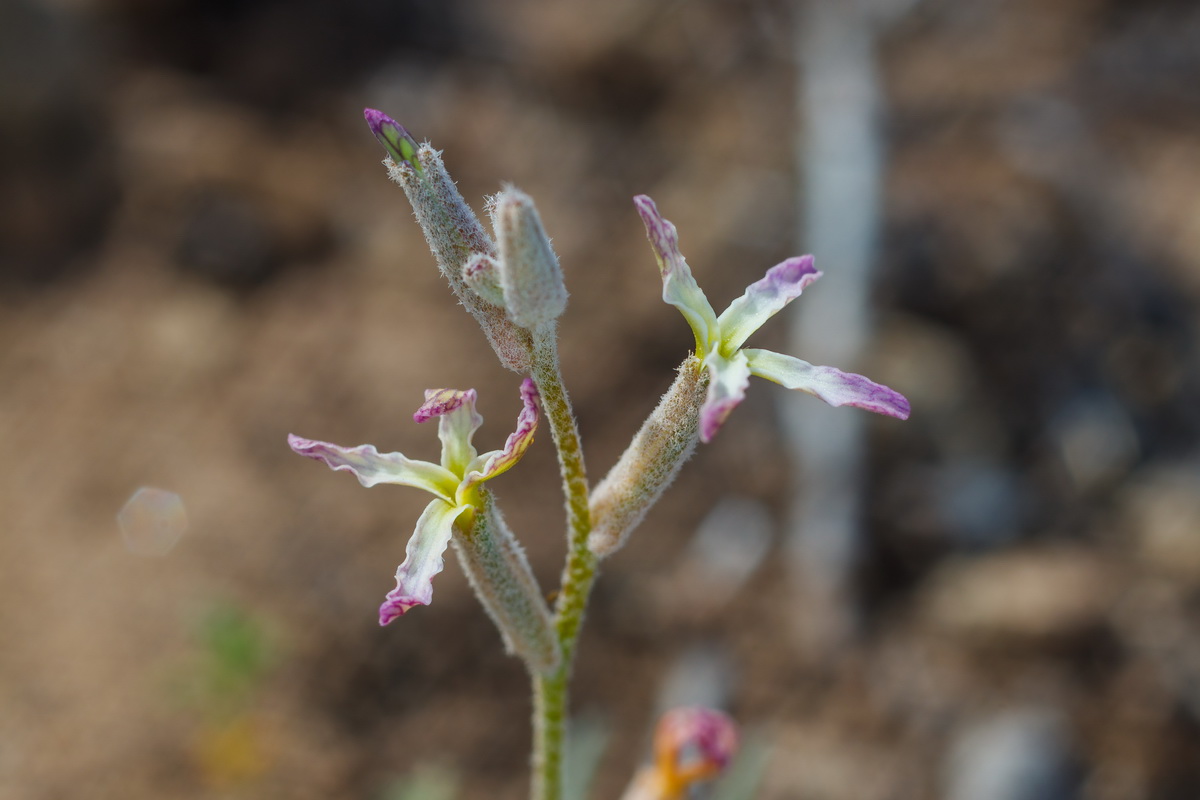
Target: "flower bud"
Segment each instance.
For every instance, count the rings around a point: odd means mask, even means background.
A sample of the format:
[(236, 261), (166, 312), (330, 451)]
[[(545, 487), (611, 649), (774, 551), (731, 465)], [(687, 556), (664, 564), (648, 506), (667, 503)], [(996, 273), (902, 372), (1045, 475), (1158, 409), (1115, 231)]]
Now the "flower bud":
[(532, 340), (529, 332), (514, 324), (502, 305), (488, 300), (468, 287), (463, 272), (469, 260), (476, 254), (497, 255), (496, 247), (448, 174), (439, 153), (426, 143), (418, 146), (402, 127), (381, 112), (367, 110), (367, 122), (393, 158), (386, 163), (391, 178), (404, 189), (439, 267), (458, 299), (479, 323), (503, 366), (521, 374), (529, 371)]
[(551, 323), (561, 315), (565, 309), (568, 295), (560, 267), (531, 198), (514, 188), (508, 187), (493, 199), (492, 220), (499, 247), (502, 284), (505, 302), (510, 318), (523, 329), (532, 330)]
[(675, 708), (661, 716), (654, 737), (655, 763), (638, 774), (621, 800), (683, 800), (695, 784), (715, 778), (729, 765), (738, 748), (737, 726), (725, 713), (711, 709), (698, 707)]
[(419, 172), (420, 168), (416, 158), (417, 144), (405, 128), (384, 113), (370, 108), (364, 110), (364, 116), (369, 126), (376, 137), (396, 163), (405, 162)]
[(468, 260), (463, 270), (463, 279), (467, 286), (478, 295), (488, 302), (501, 307), (505, 305), (503, 290), (501, 283), (501, 272), (499, 263), (487, 254), (477, 253)]

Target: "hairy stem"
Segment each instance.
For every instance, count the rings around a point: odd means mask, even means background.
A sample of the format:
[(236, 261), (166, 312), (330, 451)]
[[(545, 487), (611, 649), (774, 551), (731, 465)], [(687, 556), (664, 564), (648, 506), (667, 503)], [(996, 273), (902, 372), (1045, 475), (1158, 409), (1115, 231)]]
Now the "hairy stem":
[(590, 525), (588, 485), (578, 430), (559, 368), (555, 332), (550, 325), (534, 334), (532, 375), (541, 397), (558, 455), (566, 504), (568, 528), (568, 552), (555, 612), (554, 625), (562, 657), (558, 669), (548, 675), (534, 675), (534, 741), (532, 799), (537, 800), (561, 800), (564, 783), (563, 772), (569, 683), (573, 659), (588, 598), (596, 576), (597, 559), (587, 547)]

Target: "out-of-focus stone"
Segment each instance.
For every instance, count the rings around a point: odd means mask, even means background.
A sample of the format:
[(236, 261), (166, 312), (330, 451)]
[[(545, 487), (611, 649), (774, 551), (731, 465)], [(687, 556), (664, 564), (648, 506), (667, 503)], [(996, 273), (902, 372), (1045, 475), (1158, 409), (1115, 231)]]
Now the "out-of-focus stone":
[(1200, 581), (1200, 469), (1190, 467), (1159, 470), (1128, 486), (1122, 493), (1122, 514), (1126, 529), (1132, 537), (1139, 557), (1151, 569), (1191, 581)]
[(101, 239), (118, 200), (109, 126), (96, 66), (105, 56), (84, 19), (55, 4), (30, 0), (8, 0), (0, 5), (0, 177), (0, 282), (41, 286), (86, 268), (92, 262), (88, 255)]
[(1079, 634), (1102, 623), (1114, 601), (1117, 587), (1111, 568), (1092, 552), (1078, 548), (1037, 548), (953, 561), (932, 577), (919, 601), (921, 616), (933, 627), (951, 635), (987, 640), (996, 639), (1046, 640)]
[(869, 375), (887, 385), (902, 387), (914, 408), (923, 409), (926, 414), (946, 414), (961, 408), (967, 402), (978, 380), (971, 354), (952, 330), (916, 318), (896, 315), (885, 321), (879, 334), (873, 343)]
[(1056, 414), (1051, 426), (1051, 435), (1070, 476), (1079, 488), (1085, 490), (1108, 484), (1122, 476), (1137, 457), (1139, 450), (1138, 439), (1127, 411), (1113, 397), (1106, 395), (1085, 395), (1072, 400)]
[(702, 522), (677, 567), (654, 584), (656, 602), (670, 619), (703, 619), (719, 612), (752, 576), (766, 556), (774, 537), (773, 523), (768, 511), (761, 502), (742, 497), (727, 497), (721, 499)]
[(781, 728), (773, 740), (773, 756), (768, 763), (759, 797), (769, 800), (782, 800), (786, 798), (818, 798), (822, 800), (882, 800), (886, 798), (914, 795), (906, 790), (903, 765), (895, 753), (865, 744), (826, 726), (816, 725), (806, 726), (794, 725)]
[(1027, 490), (1016, 471), (998, 460), (978, 458), (965, 458), (950, 461), (932, 473), (930, 490), (934, 497), (938, 514), (944, 530), (954, 538), (955, 544), (966, 547), (993, 547), (1011, 542), (1020, 530), (1030, 503)]
[(1064, 723), (1059, 715), (1049, 710), (1030, 708), (1005, 712), (969, 727), (957, 737), (944, 768), (945, 800), (1071, 800), (1075, 795), (1070, 749)]

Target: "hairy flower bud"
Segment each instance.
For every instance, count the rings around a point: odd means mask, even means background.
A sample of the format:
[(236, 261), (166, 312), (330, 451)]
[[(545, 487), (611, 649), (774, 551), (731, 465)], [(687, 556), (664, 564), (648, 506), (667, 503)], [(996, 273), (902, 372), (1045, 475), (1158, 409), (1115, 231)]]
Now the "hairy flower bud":
[(463, 274), (470, 259), (480, 253), (493, 257), (497, 255), (496, 247), (446, 171), (439, 152), (427, 144), (417, 145), (414, 156), (405, 157), (413, 141), (400, 126), (381, 112), (367, 113), (368, 122), (392, 157), (385, 162), (391, 178), (404, 189), (440, 269), (460, 301), (479, 323), (502, 364), (513, 371), (528, 374), (532, 341), (529, 332), (514, 324), (503, 307), (486, 299), (469, 288)]
[(531, 198), (515, 188), (508, 187), (493, 199), (492, 220), (500, 252), (501, 276), (505, 305), (512, 320), (522, 328), (533, 330), (553, 322), (565, 309), (568, 295), (558, 261)]
[(495, 305), (503, 307), (505, 303), (503, 289), (501, 284), (500, 265), (495, 259), (485, 254), (477, 253), (468, 260), (463, 270), (463, 277), (467, 286), (483, 299)]

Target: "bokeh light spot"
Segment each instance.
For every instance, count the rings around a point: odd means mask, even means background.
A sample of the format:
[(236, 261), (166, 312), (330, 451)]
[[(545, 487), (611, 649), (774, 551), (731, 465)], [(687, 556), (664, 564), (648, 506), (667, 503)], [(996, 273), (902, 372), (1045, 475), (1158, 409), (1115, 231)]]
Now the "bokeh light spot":
[(187, 516), (182, 498), (176, 493), (154, 487), (140, 487), (128, 500), (117, 515), (117, 520), (125, 546), (132, 554), (142, 556), (162, 556), (169, 552), (178, 542), (187, 529)]

